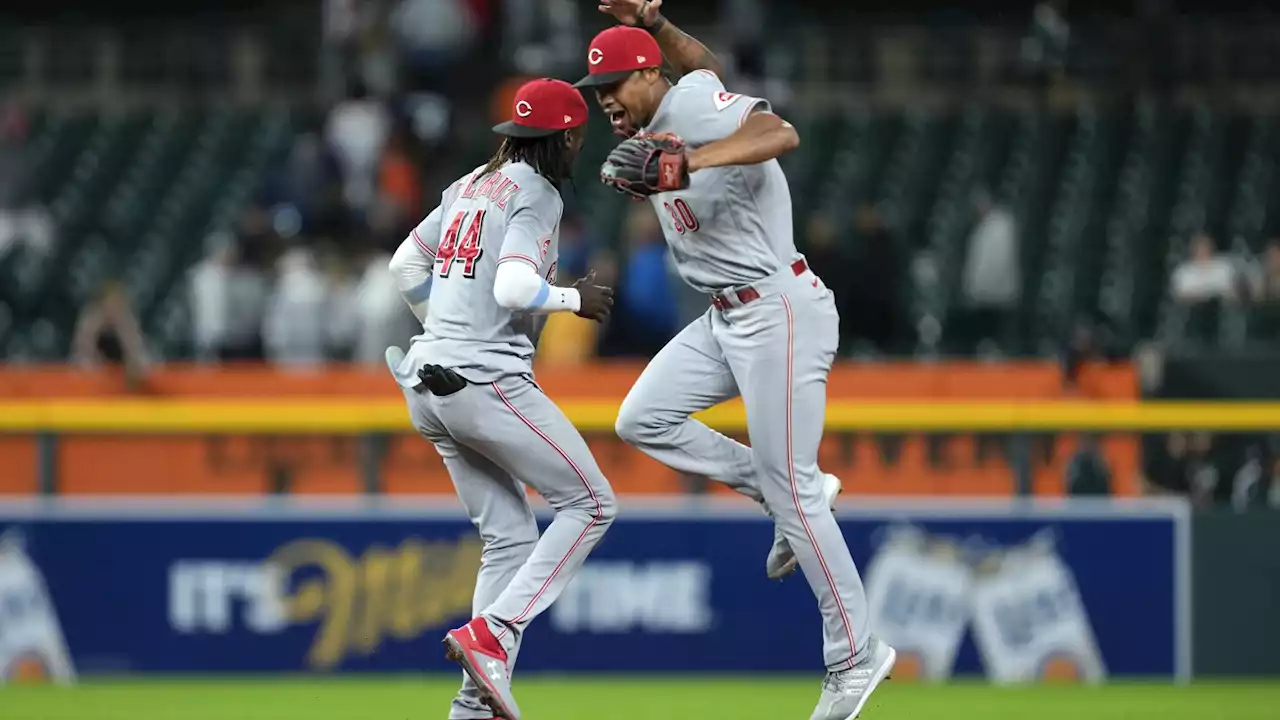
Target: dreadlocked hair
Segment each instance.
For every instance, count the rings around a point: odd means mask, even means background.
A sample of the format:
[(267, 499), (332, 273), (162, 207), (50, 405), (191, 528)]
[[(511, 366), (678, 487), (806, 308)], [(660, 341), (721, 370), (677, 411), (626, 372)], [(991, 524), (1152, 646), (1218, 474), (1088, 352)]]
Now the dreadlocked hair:
[(568, 139), (565, 131), (559, 131), (550, 135), (530, 138), (506, 137), (499, 148), (482, 171), (482, 176), (496, 171), (507, 163), (520, 161), (526, 163), (557, 188), (566, 180), (572, 180), (572, 167), (568, 145)]

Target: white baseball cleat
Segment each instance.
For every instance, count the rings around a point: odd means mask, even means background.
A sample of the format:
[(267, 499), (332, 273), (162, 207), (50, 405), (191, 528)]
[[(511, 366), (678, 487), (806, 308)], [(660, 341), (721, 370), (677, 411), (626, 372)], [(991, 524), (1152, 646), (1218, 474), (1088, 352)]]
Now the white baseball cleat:
[[(775, 525), (774, 542), (766, 561), (766, 573), (768, 578), (772, 580), (781, 580), (794, 572), (798, 565), (798, 560), (793, 550), (781, 529)], [(829, 473), (822, 473), (823, 492), (829, 506), (834, 510), (835, 500), (842, 491), (842, 481), (836, 476)]]
[(871, 637), (872, 648), (865, 659), (848, 670), (829, 672), (823, 682), (820, 699), (810, 720), (855, 720), (863, 710), (871, 695), (881, 682), (889, 677), (896, 661), (896, 651), (890, 646), (877, 638)]

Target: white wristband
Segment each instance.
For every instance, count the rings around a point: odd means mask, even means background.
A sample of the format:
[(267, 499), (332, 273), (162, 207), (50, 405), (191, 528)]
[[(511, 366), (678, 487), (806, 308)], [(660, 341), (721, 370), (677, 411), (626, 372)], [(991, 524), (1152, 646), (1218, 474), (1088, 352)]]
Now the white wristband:
[(581, 308), (581, 296), (577, 288), (564, 288), (551, 286), (545, 309), (550, 312), (561, 311), (578, 312)]

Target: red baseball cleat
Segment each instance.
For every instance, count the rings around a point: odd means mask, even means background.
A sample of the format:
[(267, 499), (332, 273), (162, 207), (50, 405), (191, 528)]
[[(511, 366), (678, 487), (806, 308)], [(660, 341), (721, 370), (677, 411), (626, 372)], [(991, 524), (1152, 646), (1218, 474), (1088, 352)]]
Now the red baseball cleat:
[(520, 713), (511, 691), (510, 677), (507, 668), (507, 654), (490, 630), (485, 618), (475, 618), (462, 627), (449, 631), (444, 639), (447, 659), (459, 664), (481, 690), (482, 698), (494, 712), (496, 717), (508, 720), (520, 720)]

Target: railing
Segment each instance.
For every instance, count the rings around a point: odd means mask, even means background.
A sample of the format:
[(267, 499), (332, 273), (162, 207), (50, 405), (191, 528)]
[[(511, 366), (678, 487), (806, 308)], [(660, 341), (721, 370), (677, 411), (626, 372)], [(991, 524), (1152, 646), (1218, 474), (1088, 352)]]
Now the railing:
[[(188, 399), (180, 400), (53, 400), (0, 401), (0, 432), (71, 434), (192, 434), (231, 433), (276, 435), (401, 433), (411, 431), (403, 404), (394, 401), (329, 399), (307, 400)], [(1280, 403), (1030, 401), (988, 402), (927, 402), (911, 399), (898, 402), (836, 401), (826, 407), (826, 428), (835, 433), (912, 433), (994, 432), (998, 433), (1205, 430), (1232, 432), (1267, 431), (1280, 427)], [(582, 432), (612, 432), (619, 405), (616, 401), (560, 399), (558, 405)], [(724, 433), (746, 431), (746, 411), (738, 400), (699, 413), (694, 416)]]
[[(196, 399), (171, 400), (81, 399), (0, 401), (0, 463), (5, 466), (3, 492), (55, 494), (258, 494), (265, 493), (334, 494), (362, 493), (443, 494), (452, 492), (444, 467), (429, 444), (413, 435), (403, 404), (394, 399)], [(851, 495), (1064, 495), (1067, 467), (1082, 446), (1079, 438), (1100, 436), (1099, 454), (1112, 476), (1111, 492), (1125, 497), (1142, 493), (1140, 434), (1184, 430), (1242, 433), (1280, 429), (1280, 403), (1164, 403), (1121, 401), (1019, 401), (953, 402), (836, 400), (829, 404), (819, 464), (843, 477)], [(619, 402), (605, 399), (560, 397), (560, 406), (588, 439), (604, 471), (622, 494), (663, 494), (688, 490), (687, 481), (624, 444), (612, 432)], [(701, 413), (698, 417), (723, 432), (745, 439), (745, 411), (737, 401)]]

